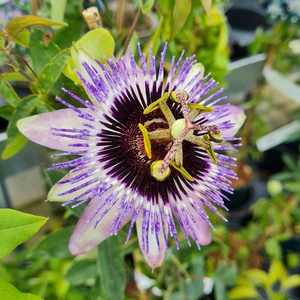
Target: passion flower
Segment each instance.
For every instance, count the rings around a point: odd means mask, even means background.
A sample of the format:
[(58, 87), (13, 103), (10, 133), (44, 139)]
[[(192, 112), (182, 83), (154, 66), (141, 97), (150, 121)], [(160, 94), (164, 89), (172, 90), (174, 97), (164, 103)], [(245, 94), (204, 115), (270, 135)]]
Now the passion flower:
[(133, 55), (116, 60), (107, 60), (107, 64), (89, 60), (85, 55), (81, 56), (82, 68), (78, 74), (91, 101), (81, 99), (68, 90), (63, 90), (86, 108), (77, 108), (60, 98), (56, 99), (69, 108), (21, 119), (18, 124), (20, 131), (31, 140), (49, 148), (66, 151), (52, 156), (76, 155), (78, 158), (54, 164), (52, 170), (70, 168), (70, 172), (51, 189), (47, 199), (54, 201), (64, 201), (64, 205), (76, 206), (89, 202), (72, 235), (69, 246), (70, 252), (75, 255), (84, 253), (92, 248), (111, 235), (115, 234), (130, 220), (130, 225), (126, 243), (129, 239), (134, 225), (136, 225), (140, 246), (148, 264), (153, 268), (161, 265), (168, 242), (168, 235), (174, 238), (178, 247), (176, 219), (188, 243), (193, 239), (198, 247), (210, 243), (211, 237), (209, 226), (213, 228), (204, 210), (204, 206), (221, 216), (216, 207), (225, 208), (223, 191), (232, 193), (231, 180), (237, 178), (231, 167), (235, 166), (235, 158), (225, 154), (239, 145), (234, 135), (244, 121), (245, 116), (242, 110), (228, 104), (218, 104), (226, 97), (219, 97), (222, 89), (215, 90), (217, 83), (208, 75), (203, 78), (203, 67), (195, 61), (194, 56), (185, 58), (183, 52), (177, 62), (173, 56), (167, 77), (164, 82), (166, 44), (160, 56), (159, 65), (150, 51), (149, 62), (139, 48), (139, 56), (142, 68), (138, 68)]

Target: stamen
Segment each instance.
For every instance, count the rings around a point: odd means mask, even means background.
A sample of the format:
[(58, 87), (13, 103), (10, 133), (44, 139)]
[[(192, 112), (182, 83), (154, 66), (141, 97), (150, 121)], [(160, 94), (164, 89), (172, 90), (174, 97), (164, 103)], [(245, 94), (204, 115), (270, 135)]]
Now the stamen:
[(210, 107), (201, 105), (200, 104), (192, 103), (188, 103), (188, 108), (192, 110), (193, 109), (197, 109), (201, 111), (199, 112), (212, 112), (214, 111), (214, 107)]
[(167, 139), (172, 137), (171, 134), (171, 130), (169, 129), (160, 129), (162, 130), (157, 130), (150, 132), (148, 132), (148, 133), (150, 140), (163, 139)]
[(180, 167), (181, 166), (183, 165), (183, 148), (182, 144), (181, 144), (178, 149), (175, 155), (175, 162), (176, 166)]
[(206, 152), (207, 152), (211, 159), (214, 164), (217, 164), (217, 159), (211, 143), (209, 140), (208, 136), (206, 135), (205, 134), (203, 138), (204, 140), (209, 146), (210, 147), (205, 148)]
[(166, 92), (162, 97), (157, 100), (153, 102), (147, 107), (145, 109), (143, 112), (143, 114), (148, 114), (152, 112), (160, 107), (159, 105), (161, 102), (165, 102), (168, 98), (168, 93)]
[(144, 145), (145, 150), (148, 157), (150, 160), (152, 157), (151, 144), (148, 131), (147, 130), (140, 122), (138, 125), (141, 132), (142, 132)]
[(159, 106), (166, 119), (168, 123), (169, 127), (171, 127), (176, 120), (167, 104), (165, 102), (161, 102), (160, 101)]
[(171, 162), (170, 165), (171, 166), (178, 171), (188, 180), (193, 182), (194, 180), (194, 179), (186, 170), (183, 166), (178, 167), (176, 164), (177, 163)]

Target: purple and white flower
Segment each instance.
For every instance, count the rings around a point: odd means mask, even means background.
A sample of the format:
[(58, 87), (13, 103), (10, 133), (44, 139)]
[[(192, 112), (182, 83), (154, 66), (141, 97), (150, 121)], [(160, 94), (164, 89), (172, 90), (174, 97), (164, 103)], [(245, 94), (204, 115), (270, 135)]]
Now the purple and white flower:
[(169, 73), (164, 81), (165, 61), (167, 45), (165, 45), (158, 62), (150, 51), (149, 62), (139, 48), (139, 56), (142, 68), (138, 68), (133, 55), (116, 60), (107, 60), (107, 64), (91, 61), (83, 55), (79, 55), (82, 66), (77, 73), (91, 101), (81, 99), (69, 91), (63, 90), (86, 108), (77, 108), (59, 98), (56, 99), (69, 108), (21, 119), (18, 124), (20, 131), (31, 140), (49, 148), (65, 151), (54, 156), (78, 155), (76, 159), (54, 164), (52, 170), (71, 169), (69, 173), (53, 187), (48, 196), (50, 201), (63, 201), (65, 205), (77, 206), (89, 202), (72, 235), (69, 246), (70, 252), (75, 255), (85, 253), (110, 236), (115, 234), (129, 221), (130, 226), (126, 243), (129, 239), (134, 225), (136, 225), (140, 246), (148, 264), (153, 268), (160, 266), (167, 248), (169, 235), (173, 237), (178, 247), (177, 229), (179, 225), (188, 243), (193, 239), (197, 246), (209, 244), (211, 240), (210, 227), (214, 228), (204, 210), (205, 206), (223, 218), (217, 210), (216, 206), (226, 209), (223, 192), (232, 193), (231, 181), (237, 177), (232, 169), (235, 164), (235, 158), (227, 155), (228, 151), (235, 151), (240, 139), (233, 137), (246, 119), (242, 110), (229, 104), (219, 104), (226, 97), (219, 97), (223, 89), (214, 90), (218, 84), (208, 75), (203, 77), (203, 66), (195, 62), (195, 56), (184, 58), (184, 52), (177, 61), (172, 57)]

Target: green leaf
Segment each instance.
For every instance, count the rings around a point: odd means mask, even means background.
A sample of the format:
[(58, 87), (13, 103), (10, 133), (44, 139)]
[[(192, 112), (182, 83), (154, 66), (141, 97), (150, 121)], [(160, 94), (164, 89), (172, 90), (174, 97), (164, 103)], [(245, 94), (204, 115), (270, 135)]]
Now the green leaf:
[(231, 262), (230, 265), (223, 261), (220, 261), (218, 265), (214, 276), (217, 280), (218, 279), (227, 285), (230, 286), (234, 285), (236, 281), (237, 273), (237, 267), (235, 262)]
[(176, 0), (173, 12), (171, 29), (172, 27), (172, 38), (176, 37), (177, 34), (181, 31), (185, 24), (190, 14), (192, 6), (192, 0), (188, 0), (184, 1), (180, 0)]
[(66, 63), (69, 53), (69, 49), (65, 49), (52, 58), (48, 64), (43, 68), (38, 76), (38, 84), (39, 88), (43, 94), (48, 94), (56, 81), (57, 81)]
[(269, 238), (265, 243), (265, 249), (268, 255), (272, 257), (273, 258), (280, 258), (282, 254), (282, 250), (279, 241), (274, 238)]
[(227, 300), (227, 295), (225, 283), (218, 279), (217, 278), (214, 282), (214, 291), (215, 299), (218, 300)]
[(0, 258), (2, 258), (8, 254), (19, 245), (23, 243), (37, 232), (46, 222), (47, 218), (23, 213), (16, 210), (8, 209), (0, 209), (0, 238), (1, 242), (0, 247)]
[[(0, 295), (2, 295), (0, 299), (7, 300), (41, 300), (43, 299), (35, 295), (27, 293), (23, 293), (18, 290), (12, 285), (1, 278), (0, 279)], [(5, 298), (2, 297), (5, 295)]]
[(117, 235), (109, 238), (103, 241), (98, 247), (98, 254), (100, 273), (102, 283), (106, 294), (108, 299), (120, 300), (124, 299), (124, 293), (126, 280), (125, 275), (125, 271), (123, 258), (122, 251), (122, 245), (121, 238)]
[(284, 289), (288, 289), (293, 288), (300, 286), (300, 275), (292, 275), (285, 279), (282, 284)]
[(185, 281), (184, 289), (188, 300), (199, 299), (199, 297), (203, 295), (203, 288), (204, 286), (202, 278), (204, 277), (204, 261), (203, 257), (199, 256), (197, 256), (192, 259), (190, 263), (190, 268), (191, 280), (189, 281)]
[(4, 100), (9, 104), (14, 107), (16, 107), (19, 102), (21, 101), (19, 97), (13, 88), (8, 82), (8, 81), (3, 78), (0, 78), (0, 92)]
[(0, 117), (8, 121), (10, 120), (14, 112), (14, 108), (12, 106), (8, 105), (5, 105), (0, 107)]
[[(27, 82), (28, 82), (28, 79), (21, 74), (22, 73), (14, 72), (10, 72), (8, 73), (3, 74), (3, 78), (8, 81)], [(32, 78), (34, 78), (34, 75), (32, 73), (28, 73), (26, 74)]]
[(295, 192), (296, 193), (300, 192), (300, 186), (299, 182), (295, 181), (294, 182), (292, 181), (288, 182), (285, 182), (284, 184), (284, 188), (289, 191), (291, 192)]
[(31, 115), (34, 111), (36, 109), (45, 105), (44, 100), (45, 97), (42, 95), (38, 95), (34, 94), (25, 98), (17, 105), (13, 114), (10, 120), (7, 130), (7, 144), (5, 149), (2, 154), (2, 159), (7, 159), (16, 154), (23, 148), (27, 141), (27, 139), (18, 131), (17, 124), (18, 121), (23, 118)]
[(297, 169), (297, 163), (293, 158), (293, 157), (285, 153), (285, 154), (282, 155), (282, 157), (283, 161), (287, 168), (291, 171), (296, 171)]
[(230, 300), (239, 300), (248, 299), (252, 299), (255, 297), (259, 297), (259, 295), (255, 287), (249, 286), (238, 286), (240, 287), (236, 287), (229, 291), (228, 295), (229, 299)]
[(82, 49), (86, 53), (92, 58), (98, 60), (103, 63), (105, 63), (104, 55), (108, 58), (112, 56), (114, 50), (115, 44), (113, 38), (109, 32), (103, 28), (97, 28), (85, 34), (82, 38), (77, 41), (71, 49), (71, 58), (68, 59), (65, 69), (63, 71), (64, 75), (65, 75), (72, 80), (80, 84), (80, 80), (78, 79), (77, 75), (74, 71), (74, 68), (77, 68), (79, 71), (82, 67), (78, 61), (78, 55), (76, 50)]
[(144, 0), (146, 1), (140, 0), (140, 6), (142, 10), (142, 13), (145, 15), (150, 11), (155, 1), (156, 0)]
[(282, 173), (278, 173), (271, 176), (272, 179), (282, 181), (282, 180), (293, 179), (294, 176), (293, 173), (287, 172), (280, 172)]
[(64, 18), (65, 9), (66, 9), (67, 0), (51, 0), (51, 20), (58, 22), (63, 22)]
[(37, 254), (41, 254), (42, 256), (59, 258), (61, 259), (68, 258), (72, 257), (68, 249), (69, 240), (75, 226), (69, 226), (61, 229), (52, 233), (51, 233), (42, 240), (37, 246), (32, 254), (34, 255)]
[(31, 33), (30, 42), (30, 54), (32, 59), (33, 67), (37, 74), (41, 73), (40, 72), (51, 59), (60, 52), (60, 50), (58, 46), (52, 41), (48, 44), (50, 45), (45, 46), (43, 37), (45, 33), (40, 30), (36, 29), (32, 29)]
[(97, 275), (97, 266), (95, 261), (87, 260), (81, 260), (79, 261), (72, 264), (72, 265), (67, 272), (66, 277), (66, 278), (70, 283), (72, 285), (80, 285), (87, 281), (87, 280), (91, 278), (95, 278)]
[(36, 107), (38, 107), (42, 97), (38, 95), (30, 95), (22, 100), (16, 107), (15, 111), (12, 117), (9, 125), (7, 129), (7, 132), (8, 140), (10, 140), (15, 137), (18, 131), (17, 126), (17, 121), (25, 117), (30, 116), (33, 111)]
[(26, 144), (27, 144), (28, 140), (25, 136), (18, 132), (15, 137), (11, 140), (8, 140), (6, 146), (1, 155), (1, 158), (4, 160), (8, 159), (15, 155), (21, 150), (23, 149)]

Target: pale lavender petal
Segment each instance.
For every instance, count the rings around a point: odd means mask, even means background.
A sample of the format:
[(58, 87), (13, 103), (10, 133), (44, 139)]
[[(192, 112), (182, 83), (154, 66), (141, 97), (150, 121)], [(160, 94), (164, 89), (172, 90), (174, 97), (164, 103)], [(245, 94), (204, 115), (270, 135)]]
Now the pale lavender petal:
[[(209, 225), (208, 221), (203, 218), (191, 205), (188, 205), (188, 208), (192, 215), (194, 220), (191, 220), (191, 224), (193, 228), (193, 232), (189, 229), (187, 229), (187, 233), (193, 238), (194, 238), (194, 233), (196, 234), (197, 240), (200, 245), (207, 245), (211, 243), (211, 234)], [(197, 209), (199, 211), (203, 211), (204, 216), (205, 214), (204, 207), (202, 203), (199, 203)]]
[(220, 122), (230, 121), (235, 125), (231, 128), (223, 131), (223, 136), (226, 137), (233, 137), (243, 125), (246, 119), (246, 116), (244, 110), (236, 106), (232, 105), (228, 105), (227, 107), (227, 111), (231, 114), (226, 117), (222, 118), (218, 120), (218, 124)]
[[(101, 175), (100, 171), (94, 172), (89, 176), (85, 175), (90, 173), (88, 171), (93, 171), (95, 167), (91, 166), (76, 172), (70, 172), (65, 176), (56, 184), (52, 188), (49, 192), (47, 198), (48, 201), (57, 202), (65, 202), (82, 194), (86, 191), (92, 187), (99, 185), (99, 179)], [(85, 184), (92, 180), (98, 178), (98, 181), (96, 180), (90, 184), (82, 187), (82, 188), (70, 193), (63, 194), (69, 190), (70, 190)], [(80, 200), (87, 199), (89, 195), (88, 194), (80, 198)]]
[[(160, 266), (163, 262), (165, 254), (167, 247), (160, 219), (156, 220), (159, 224), (156, 228), (156, 230), (158, 226), (160, 229), (158, 233), (155, 229), (155, 223), (153, 225), (149, 219), (148, 229), (145, 228), (145, 222), (143, 222), (143, 212), (141, 211), (136, 221), (136, 225), (139, 243), (141, 249), (145, 259), (151, 268), (156, 268)], [(143, 241), (144, 238), (144, 243)]]
[(64, 109), (29, 117), (19, 120), (17, 124), (18, 128), (22, 134), (32, 141), (43, 146), (53, 149), (61, 150), (66, 151), (72, 151), (81, 149), (86, 148), (83, 140), (75, 138), (67, 138), (56, 135), (59, 133), (52, 129), (54, 128), (59, 129), (75, 129), (83, 128), (82, 124), (85, 120), (80, 118), (76, 112), (70, 109)]
[[(112, 235), (111, 232), (116, 219), (119, 213), (119, 203), (116, 203), (106, 214), (98, 224), (96, 228), (94, 227), (97, 217), (90, 221), (90, 220), (99, 207), (109, 196), (110, 192), (104, 194), (101, 198), (97, 197), (94, 198), (85, 209), (83, 214), (80, 218), (71, 237), (69, 245), (69, 251), (74, 255), (79, 255), (85, 253), (90, 250), (96, 246), (104, 240)], [(132, 218), (132, 214), (130, 211), (121, 222), (121, 228)], [(104, 211), (106, 207), (97, 214), (100, 215)]]

